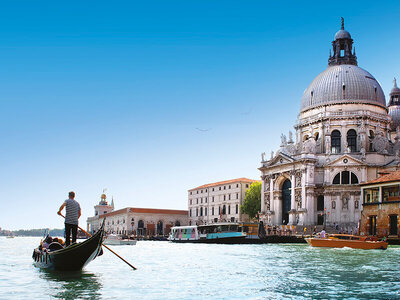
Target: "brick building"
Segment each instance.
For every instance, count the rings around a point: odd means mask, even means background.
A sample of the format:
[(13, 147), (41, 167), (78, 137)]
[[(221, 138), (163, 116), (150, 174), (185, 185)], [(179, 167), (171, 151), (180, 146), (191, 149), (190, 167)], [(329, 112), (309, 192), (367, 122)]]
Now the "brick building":
[(397, 237), (399, 233), (400, 197), (399, 198), (400, 180), (400, 171), (393, 171), (375, 179), (361, 184), (361, 192), (363, 200), (363, 208), (361, 214), (361, 220), (360, 233), (368, 235), (386, 236)]

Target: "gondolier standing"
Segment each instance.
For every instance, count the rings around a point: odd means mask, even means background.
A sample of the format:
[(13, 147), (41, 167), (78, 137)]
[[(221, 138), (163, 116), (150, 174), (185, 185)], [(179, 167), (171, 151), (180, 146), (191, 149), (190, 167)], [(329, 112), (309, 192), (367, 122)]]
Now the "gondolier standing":
[(68, 246), (70, 245), (70, 240), (71, 234), (72, 232), (72, 243), (76, 243), (78, 224), (78, 220), (81, 215), (81, 209), (79, 203), (73, 198), (75, 198), (75, 194), (72, 190), (70, 193), (69, 191), (69, 198), (66, 200), (64, 202), (60, 207), (58, 212), (59, 216), (64, 207), (66, 208), (65, 225), (65, 245)]

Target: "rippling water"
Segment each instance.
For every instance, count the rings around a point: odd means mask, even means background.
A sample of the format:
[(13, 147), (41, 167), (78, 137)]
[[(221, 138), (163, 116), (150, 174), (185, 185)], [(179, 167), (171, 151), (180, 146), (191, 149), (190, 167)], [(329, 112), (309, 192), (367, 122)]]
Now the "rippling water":
[(304, 244), (229, 245), (181, 244), (141, 241), (134, 246), (114, 246), (113, 249), (139, 269), (134, 271), (108, 251), (87, 266), (82, 272), (65, 274), (41, 270), (33, 266), (31, 256), (33, 249), (39, 242), (40, 238), (21, 238), (7, 239), (0, 236), (0, 299), (47, 299), (51, 298), (66, 299), (400, 299), (400, 247), (392, 246), (385, 251), (379, 250), (327, 249), (310, 247)]

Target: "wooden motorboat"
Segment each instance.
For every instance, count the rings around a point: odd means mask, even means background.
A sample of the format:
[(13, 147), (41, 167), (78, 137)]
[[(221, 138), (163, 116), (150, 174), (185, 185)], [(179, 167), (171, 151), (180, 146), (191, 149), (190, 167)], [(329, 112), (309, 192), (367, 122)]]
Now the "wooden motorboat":
[(92, 236), (88, 239), (80, 243), (76, 243), (64, 248), (60, 243), (52, 243), (45, 249), (40, 249), (40, 247), (34, 249), (33, 254), (34, 265), (41, 268), (45, 268), (64, 271), (77, 271), (82, 269), (86, 265), (98, 256), (102, 254), (102, 250), (101, 248), (104, 236), (104, 221), (99, 230)]
[(360, 236), (344, 234), (333, 234), (331, 235), (327, 235), (326, 238), (312, 237), (314, 238), (307, 238), (305, 239), (310, 246), (317, 247), (342, 248), (346, 247), (356, 249), (381, 249), (385, 250), (388, 246), (388, 243), (384, 241), (378, 241), (376, 237)]

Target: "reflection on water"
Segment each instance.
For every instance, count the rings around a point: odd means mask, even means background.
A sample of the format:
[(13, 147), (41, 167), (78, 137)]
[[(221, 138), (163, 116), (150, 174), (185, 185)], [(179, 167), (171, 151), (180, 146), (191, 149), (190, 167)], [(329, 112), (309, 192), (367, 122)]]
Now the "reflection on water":
[(39, 274), (40, 278), (47, 280), (50, 283), (49, 296), (56, 298), (63, 299), (88, 299), (99, 298), (101, 295), (99, 291), (102, 287), (99, 278), (95, 274), (83, 271), (69, 272), (60, 272), (52, 270), (40, 269)]

